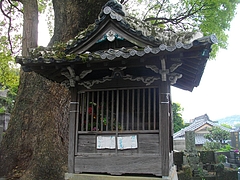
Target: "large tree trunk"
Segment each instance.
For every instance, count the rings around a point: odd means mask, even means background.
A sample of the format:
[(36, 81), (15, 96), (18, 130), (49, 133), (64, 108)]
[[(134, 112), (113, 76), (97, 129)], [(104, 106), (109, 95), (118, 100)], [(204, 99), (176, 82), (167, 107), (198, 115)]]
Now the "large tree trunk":
[(25, 180), (30, 180), (63, 179), (64, 171), (66, 171), (68, 140), (67, 142), (68, 128), (67, 118), (68, 116), (68, 111), (69, 93), (67, 89), (40, 76), (35, 73), (21, 73), (21, 83), (19, 89), (19, 95), (16, 101), (15, 107), (11, 117), (9, 128), (3, 139), (1, 146), (1, 160), (0, 176), (6, 176), (10, 178), (16, 177)]
[(50, 45), (52, 45), (57, 42), (66, 42), (71, 39), (75, 37), (80, 31), (84, 29), (90, 24), (94, 23), (97, 18), (99, 13), (100, 13), (102, 6), (109, 0), (67, 0), (69, 1), (63, 0), (52, 0), (53, 4), (55, 17), (54, 30), (54, 34), (49, 44)]
[[(4, 137), (0, 147), (0, 177), (4, 176), (9, 178), (15, 178), (25, 180), (44, 180), (48, 179), (55, 180), (59, 180), (64, 179), (64, 174), (67, 170), (68, 134), (68, 114), (70, 95), (68, 90), (60, 85), (46, 79), (35, 73), (25, 73), (21, 71), (19, 91), (14, 110), (11, 117), (9, 128)], [(108, 0), (90, 0), (86, 1), (82, 0), (53, 0), (55, 16), (55, 22), (54, 35), (51, 40), (50, 45), (52, 45), (56, 42), (65, 42), (77, 35), (78, 32), (86, 27), (96, 19), (101, 8)], [(37, 36), (36, 24), (37, 17), (36, 12), (37, 7), (36, 0), (22, 0), (24, 8), (24, 22), (23, 45), (23, 57), (28, 55), (27, 48), (36, 47)]]

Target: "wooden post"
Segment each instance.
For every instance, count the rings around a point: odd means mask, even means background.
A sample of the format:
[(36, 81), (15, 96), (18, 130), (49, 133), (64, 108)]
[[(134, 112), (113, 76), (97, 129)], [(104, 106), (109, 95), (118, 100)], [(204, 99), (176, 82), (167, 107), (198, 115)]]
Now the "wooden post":
[(76, 123), (76, 119), (78, 111), (77, 106), (79, 102), (77, 102), (77, 90), (76, 88), (72, 88), (70, 89), (71, 93), (70, 111), (69, 116), (69, 142), (68, 159), (68, 172), (70, 173), (74, 173), (75, 171), (74, 172), (75, 157), (74, 159), (75, 153), (75, 140), (76, 134), (75, 129)]
[(174, 132), (173, 125), (173, 117), (172, 102), (171, 91), (171, 87), (169, 87), (169, 94), (170, 92), (169, 97), (169, 124), (170, 122), (169, 127), (169, 138), (170, 148), (170, 152), (174, 151), (173, 150), (173, 136)]
[(170, 86), (168, 81), (163, 81), (161, 82), (160, 99), (160, 129), (159, 127), (160, 133), (160, 143), (162, 159), (162, 175), (164, 176), (168, 176), (169, 174), (169, 154), (170, 150), (169, 137), (169, 114), (169, 86)]

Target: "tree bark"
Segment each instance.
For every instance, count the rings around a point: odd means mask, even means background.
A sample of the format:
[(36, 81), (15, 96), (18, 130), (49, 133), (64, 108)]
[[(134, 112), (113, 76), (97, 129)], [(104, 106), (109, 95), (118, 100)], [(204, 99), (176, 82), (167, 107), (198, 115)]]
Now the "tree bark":
[(18, 94), (19, 94), (12, 114), (9, 127), (3, 139), (0, 150), (1, 155), (0, 160), (0, 177), (5, 176), (9, 178), (19, 178), (24, 180), (63, 179), (64, 171), (66, 171), (68, 139), (67, 140), (68, 132), (68, 122), (67, 124), (68, 111), (69, 93), (67, 89), (56, 83), (54, 83), (34, 73), (21, 73), (21, 81)]
[(38, 7), (37, 0), (21, 0), (21, 2), (23, 5), (24, 10), (23, 19), (23, 26), (22, 45), (22, 56), (28, 56), (29, 48), (32, 48), (37, 47), (38, 37)]
[(94, 23), (97, 18), (99, 13), (100, 13), (102, 6), (109, 0), (67, 0), (69, 1), (63, 0), (52, 0), (53, 4), (55, 17), (54, 26), (54, 34), (49, 44), (50, 46), (58, 42), (66, 42), (71, 39), (75, 37), (80, 31), (84, 29), (90, 24)]
[[(4, 137), (0, 146), (0, 177), (6, 177), (10, 179), (35, 180), (40, 180), (53, 179), (59, 180), (64, 179), (64, 173), (67, 172), (68, 134), (68, 130), (69, 122), (68, 122), (70, 95), (69, 90), (56, 83), (50, 81), (35, 73), (26, 73), (21, 70), (20, 83), (18, 94), (7, 132)], [(78, 32), (86, 27), (96, 19), (102, 7), (108, 0), (53, 0), (55, 16), (55, 23), (54, 34), (49, 44), (52, 45), (56, 42), (65, 42), (76, 36)], [(37, 7), (36, 0), (22, 0), (24, 11), (24, 16), (23, 48), (22, 52), (23, 56), (28, 56), (28, 49), (37, 46)]]

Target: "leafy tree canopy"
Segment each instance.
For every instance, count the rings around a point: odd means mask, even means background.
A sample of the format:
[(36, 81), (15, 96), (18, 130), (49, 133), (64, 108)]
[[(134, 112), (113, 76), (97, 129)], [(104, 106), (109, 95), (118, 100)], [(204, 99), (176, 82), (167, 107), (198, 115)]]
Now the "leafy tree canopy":
[(17, 92), (19, 81), (19, 69), (16, 64), (15, 65), (14, 59), (11, 55), (11, 52), (6, 50), (3, 46), (4, 45), (0, 45), (0, 90), (8, 90), (7, 97), (0, 97), (0, 112), (9, 112), (12, 110), (14, 102), (14, 100), (17, 94)]
[(180, 130), (185, 127), (186, 127), (183, 120), (182, 115), (183, 110), (184, 110), (179, 103), (173, 103), (172, 105), (173, 117), (173, 121), (174, 133)]
[(228, 124), (221, 124), (221, 126), (231, 129), (232, 129), (232, 126)]
[[(212, 56), (214, 58), (219, 48), (226, 48), (228, 36), (227, 31), (230, 27), (230, 23), (236, 13), (236, 8), (240, 0), (131, 0), (133, 1), (125, 0), (117, 0), (125, 6), (131, 14), (153, 25), (161, 28), (165, 31), (170, 31), (174, 32), (181, 31), (201, 31), (206, 36), (214, 34), (218, 37), (219, 43), (213, 47)], [(5, 36), (9, 42), (7, 46), (11, 49), (12, 52), (19, 52), (21, 45), (20, 41), (21, 31), (22, 21), (18, 19), (22, 19), (22, 8), (21, 1), (7, 0), (0, 0), (0, 7), (3, 15), (0, 19), (0, 27), (2, 31), (0, 31), (0, 36)], [(38, 8), (40, 13), (45, 13), (51, 35), (53, 30), (52, 24), (53, 12), (51, 0), (38, 0)]]
[(225, 140), (231, 139), (230, 138), (230, 134), (229, 132), (224, 130), (219, 127), (215, 126), (216, 127), (211, 127), (213, 128), (209, 129), (209, 134), (206, 134), (204, 137), (210, 141), (213, 142), (218, 142), (222, 144), (226, 141)]
[[(205, 37), (206, 36), (213, 34), (217, 36), (219, 41), (217, 45), (213, 46), (212, 57), (215, 57), (217, 51), (221, 48), (227, 48), (227, 41), (228, 37), (227, 32), (230, 28), (230, 23), (236, 13), (236, 8), (240, 0), (180, 0), (176, 1), (166, 0), (138, 0), (138, 7), (142, 10), (135, 8), (135, 14), (142, 18), (144, 20), (150, 22), (154, 25), (161, 27), (165, 30), (170, 31), (201, 31)], [(146, 8), (141, 8), (144, 3)]]

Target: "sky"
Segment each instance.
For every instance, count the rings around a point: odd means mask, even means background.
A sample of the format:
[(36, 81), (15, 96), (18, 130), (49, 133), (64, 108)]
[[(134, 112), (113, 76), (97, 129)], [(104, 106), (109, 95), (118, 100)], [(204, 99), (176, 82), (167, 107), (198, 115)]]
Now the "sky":
[[(240, 5), (238, 5), (237, 14), (231, 23), (231, 27), (229, 32), (228, 47), (226, 50), (222, 49), (219, 51), (215, 60), (208, 61), (199, 86), (197, 87), (191, 92), (186, 91), (172, 87), (171, 89), (173, 102), (180, 103), (184, 110), (182, 114), (185, 122), (189, 122), (189, 120), (202, 115), (207, 114), (211, 120), (216, 120), (224, 118), (229, 116), (236, 115), (240, 115), (240, 57), (239, 53), (240, 49)], [(49, 37), (47, 28), (40, 28), (42, 27), (46, 27), (46, 23), (45, 23), (43, 18), (40, 18), (39, 27), (40, 27), (39, 34), (39, 45), (46, 46), (49, 41)]]

